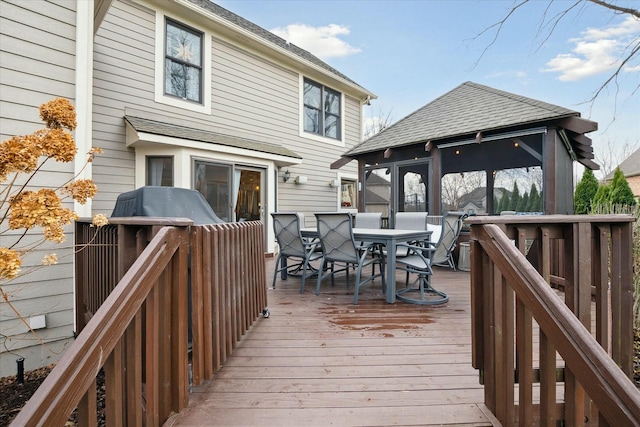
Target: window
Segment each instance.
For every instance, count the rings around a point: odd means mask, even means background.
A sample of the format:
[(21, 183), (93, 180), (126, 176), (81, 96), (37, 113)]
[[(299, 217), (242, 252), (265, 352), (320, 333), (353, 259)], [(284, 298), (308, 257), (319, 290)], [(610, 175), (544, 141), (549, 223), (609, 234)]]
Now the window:
[(357, 209), (357, 182), (353, 179), (348, 179), (342, 178), (341, 181), (340, 204), (341, 208), (346, 209)]
[(169, 156), (163, 157), (157, 157), (147, 157), (147, 173), (146, 184), (154, 186), (173, 186), (173, 157)]
[(308, 79), (304, 79), (303, 90), (303, 102), (304, 106), (303, 121), (304, 131), (335, 139), (341, 139), (341, 95), (340, 93)]
[(203, 45), (203, 34), (178, 23), (167, 19), (166, 24), (164, 90), (165, 94), (173, 96), (198, 103), (202, 103), (202, 97), (203, 59), (202, 55)]

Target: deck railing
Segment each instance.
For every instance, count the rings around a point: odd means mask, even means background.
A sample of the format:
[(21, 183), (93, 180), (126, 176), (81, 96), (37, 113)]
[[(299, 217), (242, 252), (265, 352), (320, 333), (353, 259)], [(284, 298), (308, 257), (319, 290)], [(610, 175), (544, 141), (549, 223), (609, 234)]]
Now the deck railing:
[[(632, 282), (632, 215), (568, 216), (552, 215), (531, 217), (477, 217), (467, 220), (471, 225), (471, 275), (473, 366), (478, 369), (485, 388), (485, 404), (504, 425), (597, 425), (601, 426), (640, 425), (640, 393), (632, 382), (633, 333), (632, 318), (633, 295)], [(562, 281), (564, 294), (551, 288), (552, 269), (565, 275), (552, 281)], [(558, 248), (562, 248), (562, 268), (552, 267)]]
[[(264, 228), (261, 222), (191, 226), (191, 221), (184, 219), (112, 218), (109, 225), (96, 230), (87, 220), (76, 223), (76, 246), (83, 249), (76, 254), (76, 316), (79, 335), (12, 424), (17, 426), (64, 425), (74, 408), (78, 407), (78, 426), (97, 426), (96, 382), (99, 372), (103, 369), (107, 426), (160, 426), (174, 412), (178, 412), (188, 404), (189, 364), (193, 364), (193, 384), (209, 379), (231, 352), (242, 335), (266, 307), (266, 285), (264, 255)], [(189, 346), (193, 354), (190, 362)]]

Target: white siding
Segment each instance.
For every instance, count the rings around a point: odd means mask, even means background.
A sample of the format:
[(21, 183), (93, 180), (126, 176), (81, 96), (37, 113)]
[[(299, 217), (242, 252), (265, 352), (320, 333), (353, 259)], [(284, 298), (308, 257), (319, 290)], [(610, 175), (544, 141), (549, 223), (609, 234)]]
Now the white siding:
[[(0, 108), (0, 136), (3, 141), (14, 135), (24, 135), (45, 127), (38, 114), (38, 106), (56, 97), (62, 97), (75, 101), (75, 2), (62, 0), (52, 1), (16, 1), (1, 0), (0, 5)], [(67, 346), (73, 334), (73, 274), (70, 244), (74, 238), (67, 232), (67, 242), (60, 245), (47, 245), (25, 259), (23, 271), (27, 271), (38, 265), (45, 254), (55, 252), (61, 261), (58, 265), (43, 268), (2, 286), (12, 298), (12, 304), (24, 318), (37, 314), (46, 314), (47, 328), (38, 331), (38, 336), (47, 346), (37, 346), (38, 340), (26, 333), (24, 325), (6, 303), (0, 301), (0, 376), (15, 374), (17, 355), (25, 357), (26, 368), (30, 369), (55, 362), (60, 357), (60, 350)], [(63, 183), (73, 176), (74, 165), (49, 162), (30, 184), (35, 188), (54, 187)], [(2, 236), (2, 246), (15, 241), (16, 234)], [(23, 241), (32, 241), (37, 238), (29, 234)]]

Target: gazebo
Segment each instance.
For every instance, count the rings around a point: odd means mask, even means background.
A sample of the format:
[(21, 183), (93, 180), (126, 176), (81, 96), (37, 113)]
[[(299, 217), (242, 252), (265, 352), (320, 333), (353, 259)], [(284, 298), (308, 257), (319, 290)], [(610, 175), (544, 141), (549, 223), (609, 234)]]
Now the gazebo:
[(593, 160), (592, 141), (585, 134), (597, 130), (597, 123), (580, 117), (580, 113), (566, 108), (467, 81), (441, 96), (343, 154), (331, 167), (336, 169), (353, 160), (357, 160), (362, 187), (359, 196), (359, 210), (367, 210), (367, 183), (372, 174), (387, 178), (390, 183), (388, 215), (392, 221), (395, 211), (419, 210), (442, 214), (441, 189), (442, 176), (452, 173), (482, 172), (486, 175), (487, 213), (494, 213), (494, 178), (497, 171), (516, 168), (541, 168), (542, 175), (543, 210), (545, 214), (573, 214), (573, 164), (577, 161), (593, 171), (600, 168)]

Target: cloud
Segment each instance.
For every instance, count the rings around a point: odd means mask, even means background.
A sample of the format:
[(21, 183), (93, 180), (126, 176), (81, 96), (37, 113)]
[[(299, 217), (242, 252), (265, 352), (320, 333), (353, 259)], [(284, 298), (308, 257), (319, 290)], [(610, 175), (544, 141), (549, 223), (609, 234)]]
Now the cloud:
[(291, 24), (285, 27), (280, 27), (270, 30), (271, 32), (325, 60), (334, 57), (342, 57), (352, 55), (360, 52), (360, 49), (352, 46), (339, 37), (350, 34), (349, 28), (344, 26), (334, 24), (318, 27), (314, 27), (303, 24)]
[[(616, 26), (601, 28), (590, 28), (582, 32), (581, 37), (568, 40), (574, 45), (571, 53), (563, 53), (548, 61), (543, 71), (560, 73), (559, 80), (564, 81), (574, 81), (613, 70), (618, 67), (621, 61), (628, 53), (628, 49), (632, 41), (640, 36), (640, 20), (629, 17)], [(638, 67), (628, 66), (625, 71), (630, 72), (637, 71)]]

